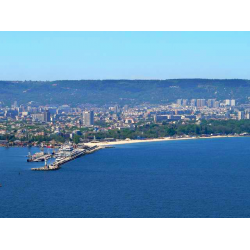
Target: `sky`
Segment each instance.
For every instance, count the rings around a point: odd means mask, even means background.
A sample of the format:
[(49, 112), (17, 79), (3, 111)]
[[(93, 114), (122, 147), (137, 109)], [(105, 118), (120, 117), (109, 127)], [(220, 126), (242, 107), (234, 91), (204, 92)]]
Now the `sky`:
[(157, 32), (152, 32), (0, 32), (0, 80), (63, 80), (98, 79), (159, 79), (192, 78), (229, 79), (233, 78), (250, 79), (250, 32)]

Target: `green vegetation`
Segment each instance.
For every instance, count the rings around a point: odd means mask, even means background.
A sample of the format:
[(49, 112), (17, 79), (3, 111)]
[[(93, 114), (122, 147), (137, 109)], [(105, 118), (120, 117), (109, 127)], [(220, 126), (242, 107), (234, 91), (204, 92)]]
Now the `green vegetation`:
[(129, 138), (133, 139), (140, 138), (155, 138), (172, 136), (179, 135), (191, 135), (195, 136), (217, 134), (221, 134), (226, 135), (231, 134), (250, 133), (250, 120), (239, 120), (241, 121), (233, 120), (203, 120), (199, 125), (193, 122), (189, 122), (184, 124), (181, 122), (174, 124), (165, 123), (159, 124), (149, 124), (141, 126), (137, 126), (134, 130), (127, 129), (117, 130), (110, 130), (104, 133), (97, 133), (89, 132), (86, 138), (91, 138), (95, 135), (97, 139), (109, 138), (124, 139)]
[[(193, 121), (187, 122), (168, 123), (164, 122), (161, 124), (149, 124), (137, 126), (133, 129), (115, 129), (109, 130), (105, 132), (95, 132), (89, 129), (82, 134), (84, 135), (74, 135), (72, 139), (74, 143), (79, 143), (83, 139), (88, 139), (92, 140), (95, 136), (96, 139), (103, 139), (107, 138), (122, 139), (131, 138), (129, 139), (148, 138), (154, 138), (174, 136), (191, 135), (189, 136), (214, 135), (226, 135), (233, 134), (250, 133), (250, 120), (202, 120), (199, 124)], [(15, 138), (14, 133), (9, 134), (0, 136), (0, 140), (4, 140), (6, 139), (11, 142), (16, 140), (32, 142), (54, 141), (63, 143), (70, 138), (63, 135), (59, 135), (51, 134), (46, 130), (43, 137), (42, 135), (36, 136), (32, 135), (32, 132), (27, 133), (22, 139)]]
[(34, 101), (40, 104), (69, 104), (76, 105), (86, 103), (101, 105), (106, 104), (112, 104), (117, 103), (123, 105), (123, 104), (158, 103), (168, 103), (180, 98), (190, 99), (195, 98), (215, 98), (219, 100), (228, 99), (236, 99), (241, 102), (247, 102), (250, 95), (250, 80), (246, 80), (234, 79), (230, 80), (192, 79), (175, 79), (171, 80), (85, 80), (74, 81), (72, 80), (65, 81), (39, 82), (32, 81), (16, 82), (0, 81), (0, 99), (6, 106), (16, 101), (20, 104), (25, 104), (31, 101)]

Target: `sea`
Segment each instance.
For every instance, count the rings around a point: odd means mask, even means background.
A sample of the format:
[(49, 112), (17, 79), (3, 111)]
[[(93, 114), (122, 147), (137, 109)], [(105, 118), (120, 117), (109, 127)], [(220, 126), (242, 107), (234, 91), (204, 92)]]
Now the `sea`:
[(104, 149), (77, 159), (63, 165), (61, 169), (56, 171), (31, 171), (32, 167), (42, 166), (44, 163), (27, 163), (27, 156), (29, 152), (33, 153), (40, 150), (36, 148), (22, 148), (18, 147), (0, 148), (0, 210), (0, 218), (9, 218), (231, 218), (250, 217), (250, 136), (240, 138), (224, 138), (152, 142), (117, 145), (113, 148)]

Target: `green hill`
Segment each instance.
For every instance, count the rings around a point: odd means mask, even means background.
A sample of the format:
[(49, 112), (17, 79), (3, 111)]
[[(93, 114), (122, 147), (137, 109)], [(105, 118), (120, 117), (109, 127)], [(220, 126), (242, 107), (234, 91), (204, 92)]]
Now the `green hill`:
[(124, 104), (157, 103), (168, 103), (179, 98), (191, 99), (192, 98), (216, 98), (219, 100), (230, 98), (243, 102), (247, 101), (250, 96), (250, 81), (237, 79), (226, 80), (210, 79), (182, 79), (160, 80), (124, 80), (65, 80), (45, 82), (41, 81), (0, 81), (0, 100), (6, 104), (10, 104), (17, 100), (19, 104), (24, 104), (30, 101), (35, 101), (41, 104), (70, 104), (75, 105), (87, 103), (100, 105), (117, 103)]

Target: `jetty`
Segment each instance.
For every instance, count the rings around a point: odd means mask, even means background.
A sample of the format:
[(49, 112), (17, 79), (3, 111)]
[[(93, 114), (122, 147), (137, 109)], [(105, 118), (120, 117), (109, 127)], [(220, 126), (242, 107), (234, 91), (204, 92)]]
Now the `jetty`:
[(50, 171), (59, 170), (63, 164), (64, 164), (82, 156), (86, 154), (90, 154), (98, 150), (102, 149), (102, 147), (96, 146), (92, 146), (94, 147), (89, 147), (85, 149), (79, 149), (81, 148), (76, 149), (70, 154), (69, 155), (64, 157), (56, 158), (55, 162), (51, 164), (47, 164), (47, 160), (45, 158), (45, 165), (41, 167), (35, 168), (31, 168), (32, 171)]
[(29, 154), (28, 157), (27, 162), (41, 162), (49, 159), (53, 157), (53, 154), (41, 152), (37, 153), (36, 153), (33, 155)]
[(90, 154), (95, 152), (96, 151), (105, 148), (100, 146), (95, 145), (95, 146), (87, 148), (86, 150), (86, 154)]

